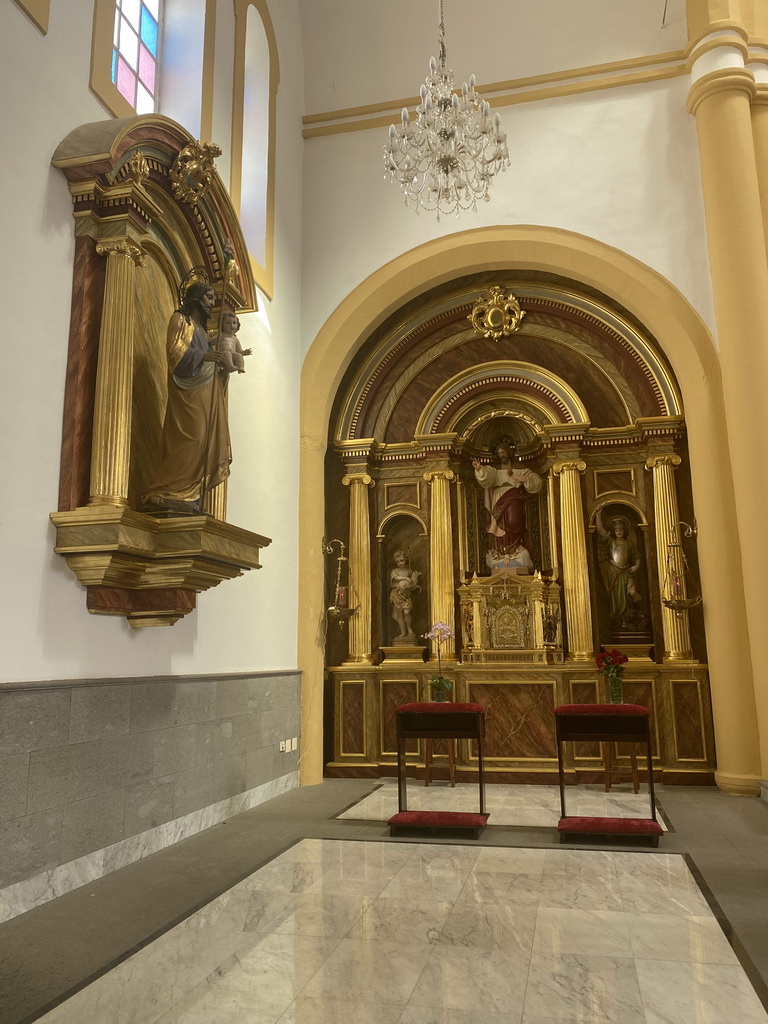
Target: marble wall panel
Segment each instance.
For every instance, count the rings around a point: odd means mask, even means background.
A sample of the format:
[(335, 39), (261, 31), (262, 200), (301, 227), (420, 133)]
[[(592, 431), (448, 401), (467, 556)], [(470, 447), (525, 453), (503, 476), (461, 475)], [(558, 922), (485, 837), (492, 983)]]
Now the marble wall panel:
[(703, 731), (701, 698), (699, 681), (695, 680), (671, 680), (674, 729), (675, 757), (679, 760), (701, 760), (705, 758), (706, 752)]
[(0, 692), (0, 756), (21, 753), (58, 746), (69, 741), (71, 706), (71, 689), (59, 691), (20, 691)]
[(120, 685), (109, 685), (105, 686), (88, 686), (72, 689), (71, 704), (69, 742), (74, 743), (103, 740), (112, 736), (128, 733), (131, 708), (131, 689)]
[(171, 680), (154, 680), (146, 683), (136, 684), (131, 688), (131, 732), (142, 732), (214, 720), (215, 714), (218, 683), (214, 680), (195, 681), (180, 687)]
[[(382, 753), (388, 755), (396, 755), (397, 750), (395, 709), (405, 703), (418, 701), (418, 685), (416, 680), (381, 680), (381, 722), (382, 734), (381, 739)], [(406, 753), (418, 753), (418, 740), (413, 739), (406, 742)]]
[[(486, 739), (484, 747), (485, 758), (553, 758), (557, 757), (554, 729), (554, 688), (552, 683), (529, 682), (525, 683), (473, 683), (469, 685), (470, 700), (486, 707)], [(476, 757), (476, 748), (472, 752)]]
[[(220, 820), (219, 812), (236, 813), (248, 793), (266, 794), (275, 780), (295, 778), (300, 751), (280, 752), (279, 741), (299, 736), (299, 673), (289, 672), (251, 676), (212, 678), (174, 678), (17, 685), (0, 690), (0, 865), (0, 919), (67, 890)], [(8, 887), (27, 894), (17, 903), (8, 894)], [(106, 848), (118, 852), (107, 862), (102, 854)], [(53, 892), (49, 879), (55, 876), (57, 889)]]
[[(598, 702), (598, 686), (597, 681), (584, 681), (572, 680), (570, 684), (570, 699), (572, 703), (583, 704)], [(600, 745), (597, 741), (588, 743), (574, 743), (574, 754), (576, 758), (597, 758), (601, 757)]]
[(0, 757), (0, 822), (19, 817), (26, 813), (27, 799), (30, 755), (26, 753)]
[(103, 793), (98, 796), (68, 804), (63, 808), (60, 852), (60, 860), (65, 863), (76, 859), (96, 849), (101, 849), (124, 839), (126, 793), (124, 789), (116, 792)]
[[(649, 724), (651, 736), (651, 747), (653, 756), (659, 756), (656, 717), (654, 685), (652, 680), (623, 680), (623, 702), (635, 704), (648, 708), (649, 712)], [(630, 744), (616, 744), (617, 755), (628, 757), (630, 753)], [(642, 749), (644, 757), (644, 746)]]
[(340, 682), (341, 700), (341, 754), (365, 754), (365, 681), (344, 680)]

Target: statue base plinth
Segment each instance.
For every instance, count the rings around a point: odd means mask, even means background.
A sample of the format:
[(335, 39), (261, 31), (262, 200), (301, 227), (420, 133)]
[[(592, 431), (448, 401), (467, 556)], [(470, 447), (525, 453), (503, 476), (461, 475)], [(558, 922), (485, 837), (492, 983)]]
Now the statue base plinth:
[(409, 645), (405, 644), (394, 646), (382, 646), (379, 648), (383, 654), (383, 660), (388, 663), (401, 662), (407, 663), (424, 662), (424, 654), (426, 650), (426, 646)]
[[(652, 655), (653, 647), (653, 643), (640, 643), (615, 641), (610, 645), (628, 658), (630, 662), (649, 662), (653, 661)], [(602, 646), (609, 647), (608, 643)]]

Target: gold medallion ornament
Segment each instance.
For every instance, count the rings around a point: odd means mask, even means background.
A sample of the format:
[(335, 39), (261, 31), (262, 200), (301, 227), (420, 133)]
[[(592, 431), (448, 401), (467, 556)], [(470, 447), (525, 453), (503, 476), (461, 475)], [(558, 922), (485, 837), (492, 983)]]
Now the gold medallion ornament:
[(173, 192), (177, 199), (193, 205), (204, 196), (212, 180), (214, 169), (214, 159), (222, 154), (222, 150), (217, 144), (209, 143), (193, 142), (181, 149), (169, 173)]
[(507, 295), (502, 287), (493, 285), (488, 292), (486, 298), (478, 298), (474, 304), (469, 319), (475, 332), (486, 338), (492, 338), (497, 341), (503, 336), (507, 336), (517, 331), (525, 314), (515, 296), (511, 294)]

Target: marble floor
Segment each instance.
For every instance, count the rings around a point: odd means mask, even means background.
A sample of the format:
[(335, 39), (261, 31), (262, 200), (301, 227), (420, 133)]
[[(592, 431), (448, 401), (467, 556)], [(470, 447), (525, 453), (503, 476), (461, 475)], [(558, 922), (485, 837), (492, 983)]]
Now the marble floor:
[(307, 839), (296, 844), (40, 1020), (46, 1024), (277, 1024), (608, 1024), (720, 1024), (728, 1019), (744, 1024), (766, 1024), (768, 1017), (682, 856), (669, 854)]
[[(768, 807), (760, 798), (730, 798), (713, 787), (658, 787), (669, 828), (657, 849), (559, 843), (556, 830), (547, 825), (490, 824), (476, 842), (458, 838), (392, 839), (383, 820), (354, 818), (363, 802), (380, 791), (380, 780), (327, 780), (319, 786), (296, 789), (0, 925), (0, 1021), (4, 1024), (337, 1024), (633, 1024), (768, 1023)], [(551, 808), (552, 788), (529, 786), (524, 794), (489, 792), (489, 803), (516, 803), (519, 812)], [(445, 785), (427, 791), (439, 800)]]
[[(486, 810), (490, 813), (489, 824), (522, 827), (556, 827), (560, 816), (559, 788), (555, 786), (503, 785), (486, 785)], [(631, 785), (625, 784), (606, 793), (602, 785), (570, 787), (566, 790), (566, 811), (569, 816), (622, 817), (650, 817), (650, 803), (646, 785), (641, 785), (639, 794), (633, 794)], [(477, 784), (459, 783), (454, 787), (445, 782), (432, 783), (428, 788), (418, 781), (408, 781), (408, 810), (475, 811), (480, 807)], [(369, 795), (340, 814), (341, 819), (386, 821), (398, 811), (397, 780), (387, 779)], [(663, 813), (657, 807), (657, 817), (662, 827), (666, 829)]]

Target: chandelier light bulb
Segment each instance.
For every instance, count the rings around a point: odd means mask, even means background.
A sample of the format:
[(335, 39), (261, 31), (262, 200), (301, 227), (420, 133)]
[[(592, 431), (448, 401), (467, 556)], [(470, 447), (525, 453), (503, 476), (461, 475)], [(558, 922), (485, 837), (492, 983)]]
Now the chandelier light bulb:
[(384, 148), (385, 177), (397, 182), (405, 198), (406, 206), (411, 201), (419, 208), (439, 214), (454, 213), (458, 216), (461, 210), (477, 209), (477, 200), (490, 201), (489, 190), (495, 174), (506, 169), (510, 163), (506, 138), (499, 115), (495, 114), (491, 123), (491, 105), (477, 94), (474, 73), (461, 87), (460, 93), (454, 91), (454, 74), (446, 65), (443, 0), (440, 0), (439, 63), (433, 56), (429, 62), (429, 75), (419, 91), (420, 100), (412, 123), (407, 108), (403, 108), (400, 126), (391, 125), (387, 144)]

